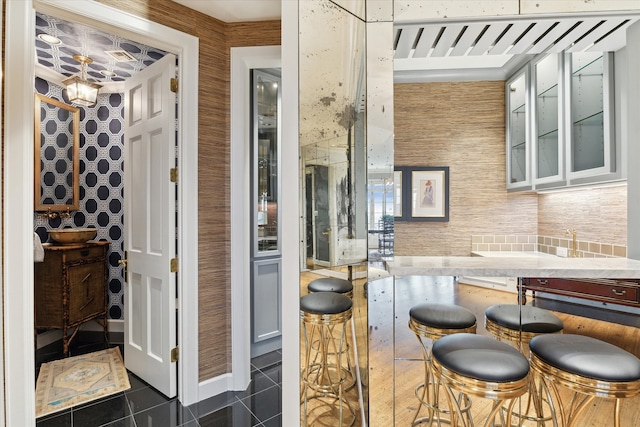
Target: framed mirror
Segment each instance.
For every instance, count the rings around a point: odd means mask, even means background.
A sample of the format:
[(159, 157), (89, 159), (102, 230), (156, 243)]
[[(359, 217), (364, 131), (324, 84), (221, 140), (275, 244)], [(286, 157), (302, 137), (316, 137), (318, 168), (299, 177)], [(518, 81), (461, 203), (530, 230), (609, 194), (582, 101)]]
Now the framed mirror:
[(35, 94), (34, 134), (34, 210), (39, 211), (58, 211), (77, 210), (79, 206), (79, 109), (40, 94)]

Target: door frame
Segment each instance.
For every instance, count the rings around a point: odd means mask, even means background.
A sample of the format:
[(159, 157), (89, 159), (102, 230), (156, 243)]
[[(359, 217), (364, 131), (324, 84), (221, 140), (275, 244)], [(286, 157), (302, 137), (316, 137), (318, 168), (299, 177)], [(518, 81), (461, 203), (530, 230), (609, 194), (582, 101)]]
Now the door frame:
[(250, 70), (257, 68), (281, 68), (281, 46), (261, 46), (259, 47), (239, 47), (231, 48), (231, 133), (230, 137), (231, 143), (231, 186), (230, 190), (231, 198), (231, 272), (232, 362), (232, 382), (231, 386), (233, 390), (245, 390), (250, 381), (251, 317), (250, 302), (251, 292), (250, 288), (251, 278), (250, 267), (251, 249), (250, 216), (253, 210), (246, 195), (250, 193), (251, 179), (250, 181), (251, 159), (249, 147), (251, 142), (250, 121)]
[(80, 22), (91, 21), (91, 25), (152, 45), (175, 54), (180, 58), (178, 73), (180, 79), (178, 147), (180, 175), (178, 186), (178, 257), (182, 260), (178, 278), (179, 315), (178, 320), (178, 344), (181, 348), (181, 359), (178, 368), (178, 396), (183, 404), (188, 405), (199, 401), (198, 363), (198, 311), (192, 308), (198, 306), (197, 290), (198, 276), (198, 171), (197, 164), (198, 142), (198, 39), (193, 36), (90, 0), (22, 0), (6, 2), (5, 89), (5, 113), (3, 231), (3, 272), (4, 310), (3, 323), (5, 342), (5, 420), (8, 425), (33, 425), (35, 418), (34, 372), (33, 307), (33, 252), (32, 248), (33, 216), (33, 109), (32, 102), (35, 48), (33, 36), (35, 30), (34, 5), (40, 11)]

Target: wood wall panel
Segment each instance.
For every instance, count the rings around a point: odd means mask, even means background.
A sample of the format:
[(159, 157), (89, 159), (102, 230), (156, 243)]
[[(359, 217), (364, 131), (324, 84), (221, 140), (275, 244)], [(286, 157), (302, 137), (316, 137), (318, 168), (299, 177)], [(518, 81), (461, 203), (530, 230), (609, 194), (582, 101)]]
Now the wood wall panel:
[(576, 229), (578, 240), (604, 243), (623, 246), (627, 246), (627, 185), (577, 190), (555, 193), (543, 194), (538, 197), (538, 235), (550, 236), (563, 238), (567, 229)]
[(199, 255), (198, 311), (199, 321), (199, 380), (203, 381), (231, 371), (231, 306), (230, 277), (230, 77), (230, 47), (239, 46), (280, 45), (280, 21), (228, 24), (168, 0), (98, 0), (102, 3), (198, 37), (200, 42), (199, 66), (198, 195), (199, 230), (201, 238), (198, 245)]
[(504, 82), (448, 82), (394, 84), (395, 132), (395, 166), (450, 166), (450, 222), (395, 222), (395, 255), (443, 255), (462, 256), (469, 255), (471, 248), (471, 234), (537, 234), (537, 195), (520, 193), (507, 193), (505, 179), (505, 126)]

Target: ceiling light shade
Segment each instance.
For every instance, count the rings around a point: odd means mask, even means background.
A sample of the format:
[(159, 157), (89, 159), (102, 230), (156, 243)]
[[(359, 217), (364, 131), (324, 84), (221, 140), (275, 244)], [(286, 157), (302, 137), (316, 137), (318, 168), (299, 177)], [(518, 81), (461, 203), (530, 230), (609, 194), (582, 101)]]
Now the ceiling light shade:
[(91, 58), (81, 55), (74, 55), (73, 58), (77, 61), (81, 63), (81, 71), (80, 76), (73, 76), (63, 81), (63, 84), (66, 86), (68, 99), (72, 103), (84, 106), (92, 106), (96, 104), (98, 92), (101, 87), (99, 84), (86, 80), (85, 73), (85, 65), (94, 62)]

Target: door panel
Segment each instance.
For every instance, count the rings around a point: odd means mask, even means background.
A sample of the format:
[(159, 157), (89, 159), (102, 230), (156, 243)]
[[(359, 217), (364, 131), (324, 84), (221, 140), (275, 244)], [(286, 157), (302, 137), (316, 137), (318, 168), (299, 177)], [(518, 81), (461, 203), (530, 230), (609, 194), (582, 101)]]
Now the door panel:
[(272, 259), (268, 260), (254, 261), (253, 296), (253, 342), (255, 343), (270, 339), (281, 335), (280, 283), (281, 269), (281, 259)]
[(124, 222), (128, 274), (125, 285), (125, 364), (127, 368), (167, 396), (174, 397), (177, 392), (176, 362), (171, 363), (171, 350), (176, 346), (176, 274), (171, 272), (171, 260), (175, 255), (176, 242), (175, 217), (175, 184), (169, 180), (170, 170), (175, 164), (175, 94), (170, 91), (170, 80), (175, 74), (175, 56), (167, 55), (126, 82), (125, 89), (125, 116), (128, 120), (125, 129), (124, 181), (125, 191)]

